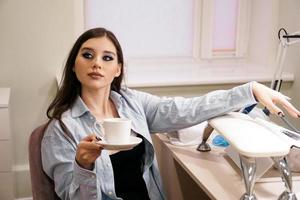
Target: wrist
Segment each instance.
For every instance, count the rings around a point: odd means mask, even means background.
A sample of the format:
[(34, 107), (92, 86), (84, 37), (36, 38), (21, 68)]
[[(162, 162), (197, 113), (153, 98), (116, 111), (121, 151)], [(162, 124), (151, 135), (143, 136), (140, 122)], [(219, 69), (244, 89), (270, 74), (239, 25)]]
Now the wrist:
[(254, 81), (251, 83), (251, 86), (252, 94), (256, 102), (258, 103), (259, 101), (257, 97), (257, 93), (256, 95), (257, 91), (257, 88), (258, 82)]
[(75, 161), (79, 167), (89, 170), (93, 170), (94, 167), (94, 163), (87, 163), (79, 162), (77, 158), (75, 158)]

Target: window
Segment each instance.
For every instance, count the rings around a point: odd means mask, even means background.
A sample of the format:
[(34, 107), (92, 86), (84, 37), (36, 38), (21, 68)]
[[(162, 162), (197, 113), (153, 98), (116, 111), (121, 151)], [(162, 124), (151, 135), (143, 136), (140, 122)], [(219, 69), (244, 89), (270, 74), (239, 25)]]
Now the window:
[(215, 5), (213, 9), (213, 20), (212, 51), (215, 52), (235, 52), (236, 50), (236, 38), (237, 32), (238, 10), (238, 0), (229, 0), (225, 1), (219, 0), (215, 0)]
[(85, 28), (88, 29), (94, 27), (101, 26), (113, 31), (119, 39), (127, 59), (157, 59), (185, 57), (191, 57), (192, 55), (193, 22), (193, 14), (194, 0), (150, 0), (116, 0), (112, 1), (108, 0), (87, 0), (85, 3)]
[[(239, 50), (238, 46), (247, 46), (247, 40), (243, 39), (238, 40), (241, 36), (241, 32), (249, 27), (240, 24), (249, 24), (249, 9), (250, 0), (203, 0), (202, 6), (200, 0), (154, 0), (150, 1), (142, 0), (127, 0), (126, 2), (122, 0), (108, 1), (110, 0), (85, 0), (85, 29), (100, 26), (105, 27), (113, 31), (119, 39), (124, 49), (125, 55), (129, 60), (133, 59), (173, 59), (184, 58), (189, 59), (194, 58), (198, 59), (200, 55), (196, 53), (202, 48), (202, 58), (210, 58), (224, 55), (233, 57), (238, 56), (243, 56), (246, 52)], [(199, 31), (200, 26), (195, 23), (202, 23), (202, 32)], [(201, 36), (201, 45), (197, 38)], [(199, 20), (202, 14), (202, 21)], [(237, 22), (244, 22), (239, 24)]]
[[(85, 0), (81, 1), (83, 13), (82, 26), (77, 26), (86, 29), (98, 26), (106, 27), (114, 32), (122, 45), (126, 62), (125, 67), (127, 74), (127, 85), (140, 87), (141, 86), (181, 85), (188, 84), (235, 83), (253, 80), (263, 81), (271, 80), (273, 67), (269, 64), (274, 60), (277, 47), (275, 33), (277, 31), (278, 1), (224, 0), (132, 0)], [(81, 6), (75, 6), (78, 10)]]
[(248, 39), (250, 20), (250, 15), (251, 1), (247, 0), (228, 0), (224, 1), (220, 0), (203, 0), (202, 18), (201, 47), (201, 57), (204, 58), (242, 58), (247, 55)]

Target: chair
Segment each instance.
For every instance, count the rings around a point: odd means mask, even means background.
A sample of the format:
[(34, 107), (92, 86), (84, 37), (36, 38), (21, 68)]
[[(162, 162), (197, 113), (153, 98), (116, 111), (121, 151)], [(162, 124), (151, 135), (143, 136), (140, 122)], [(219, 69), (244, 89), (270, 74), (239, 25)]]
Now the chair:
[(35, 129), (31, 134), (30, 138), (29, 139), (29, 162), (31, 178), (33, 200), (60, 200), (60, 199), (55, 192), (54, 188), (54, 184), (53, 180), (49, 178), (43, 170), (42, 168), (41, 149), (41, 142), (44, 135), (44, 132), (47, 125), (45, 124), (44, 124)]

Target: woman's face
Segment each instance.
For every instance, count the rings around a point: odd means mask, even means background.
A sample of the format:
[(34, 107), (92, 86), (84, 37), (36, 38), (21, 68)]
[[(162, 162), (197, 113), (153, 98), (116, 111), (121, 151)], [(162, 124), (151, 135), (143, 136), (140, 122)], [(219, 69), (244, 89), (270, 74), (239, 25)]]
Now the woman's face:
[(92, 38), (83, 43), (79, 51), (75, 60), (74, 72), (75, 72), (78, 79), (81, 83), (82, 87), (82, 90), (89, 90), (110, 89), (110, 85), (115, 77), (119, 76), (121, 72), (121, 64), (118, 63), (116, 49), (114, 45), (108, 38), (104, 36), (105, 37)]

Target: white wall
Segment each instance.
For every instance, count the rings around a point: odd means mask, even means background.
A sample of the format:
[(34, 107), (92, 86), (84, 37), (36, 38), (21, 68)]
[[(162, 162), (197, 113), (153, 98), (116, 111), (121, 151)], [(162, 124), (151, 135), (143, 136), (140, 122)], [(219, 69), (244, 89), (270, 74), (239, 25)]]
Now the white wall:
[[(280, 2), (279, 25), (278, 29), (279, 28), (283, 27), (284, 28), (290, 33), (297, 32), (295, 31), (300, 31), (300, 23), (296, 21), (299, 19), (300, 4), (300, 0), (281, 0)], [(291, 102), (295, 105), (297, 105), (297, 108), (300, 109), (300, 43), (299, 43), (292, 46), (288, 47), (287, 56), (285, 62), (285, 66), (289, 69), (293, 70), (295, 78), (295, 80), (291, 88), (290, 94), (292, 98)], [(299, 129), (300, 129), (300, 119), (291, 119), (291, 120), (295, 126)]]
[[(0, 0), (0, 58), (1, 62), (0, 69), (0, 87), (12, 87), (11, 106), (11, 123), (14, 146), (14, 159), (16, 174), (16, 197), (30, 196), (30, 182), (28, 170), (28, 161), (27, 144), (29, 136), (33, 128), (46, 121), (45, 113), (46, 109), (56, 90), (55, 81), (55, 75), (59, 71), (74, 40), (74, 31), (77, 27), (74, 26), (74, 20), (79, 13), (74, 13), (74, 2), (71, 0), (24, 0), (20, 1), (16, 0)], [(233, 85), (217, 85), (215, 86), (173, 87), (157, 88), (140, 88), (159, 95), (179, 95), (192, 96), (220, 88), (229, 88)], [(288, 56), (290, 66), (298, 67), (295, 70), (295, 81), (293, 85), (285, 83), (283, 91), (292, 97), (294, 102), (300, 107), (300, 98), (299, 94), (300, 88), (300, 71), (299, 67), (300, 59), (299, 52), (300, 48), (298, 44), (297, 48), (292, 46)], [(297, 25), (292, 23), (290, 19), (298, 14), (300, 3), (298, 0), (281, 0), (280, 17), (280, 23), (290, 31), (294, 31), (300, 29)], [(296, 125), (299, 127), (299, 121)]]
[(55, 92), (55, 75), (62, 65), (65, 58), (73, 41), (73, 4), (72, 0), (38, 0), (24, 0), (20, 1), (16, 0), (0, 0), (0, 56), (0, 87), (11, 87), (11, 124), (14, 146), (14, 161), (15, 165), (17, 186), (16, 191), (18, 197), (30, 195), (30, 186), (28, 178), (28, 159), (27, 142), (30, 134), (33, 128), (46, 121), (45, 112), (50, 100), (53, 96)]
[(252, 0), (251, 3), (252, 3), (251, 21), (249, 39), (249, 62), (262, 64), (264, 66), (272, 67), (271, 65), (275, 60), (277, 45), (276, 40), (278, 20), (278, 13), (279, 9), (278, 6), (280, 0), (263, 0), (265, 1), (257, 0)]

